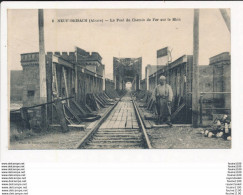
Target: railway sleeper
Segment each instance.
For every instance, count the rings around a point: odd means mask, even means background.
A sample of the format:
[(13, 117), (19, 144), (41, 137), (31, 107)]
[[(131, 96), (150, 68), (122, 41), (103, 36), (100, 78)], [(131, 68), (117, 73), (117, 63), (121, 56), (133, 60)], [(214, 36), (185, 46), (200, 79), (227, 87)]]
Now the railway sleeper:
[(126, 137), (140, 137), (143, 135), (131, 134), (97, 134), (94, 136), (101, 137), (123, 137), (121, 136)]
[(103, 136), (94, 136), (98, 139), (141, 139), (142, 136), (121, 136), (109, 135), (111, 136), (103, 135), (105, 136), (101, 135)]
[(118, 140), (122, 139), (125, 140), (123, 139), (136, 140), (141, 140), (141, 137), (102, 137), (98, 136), (97, 138), (96, 136), (92, 139), (97, 140), (112, 140), (110, 139), (114, 140)]
[(129, 130), (125, 130), (127, 129), (117, 131), (115, 130), (111, 130), (107, 131), (105, 130), (101, 129), (97, 132), (100, 133), (127, 133), (138, 134), (142, 133), (138, 130), (131, 130), (133, 131)]
[(95, 143), (93, 144), (98, 143), (134, 143), (138, 144), (142, 141), (140, 140), (131, 140), (125, 139), (127, 140), (92, 140), (91, 144), (92, 143)]
[(102, 143), (98, 142), (100, 143), (96, 143), (90, 142), (92, 143), (88, 143), (86, 147), (93, 146), (112, 146), (117, 147), (132, 146), (143, 146), (143, 143), (139, 142), (140, 143), (129, 143), (125, 142), (119, 143)]
[(134, 131), (125, 131), (127, 130), (119, 131), (110, 131), (100, 130), (96, 133), (103, 134), (136, 134), (140, 135), (142, 133), (138, 130)]
[(101, 146), (90, 146), (85, 149), (141, 149), (144, 147), (140, 146), (111, 146), (107, 147), (109, 146), (105, 146), (99, 145)]

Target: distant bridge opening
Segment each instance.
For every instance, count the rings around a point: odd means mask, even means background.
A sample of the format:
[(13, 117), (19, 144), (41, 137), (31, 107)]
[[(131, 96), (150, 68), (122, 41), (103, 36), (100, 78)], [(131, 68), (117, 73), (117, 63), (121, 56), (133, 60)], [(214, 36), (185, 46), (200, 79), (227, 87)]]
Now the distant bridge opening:
[(125, 90), (126, 88), (126, 84), (129, 83), (130, 83), (131, 87), (131, 90), (139, 90), (140, 88), (140, 83), (142, 75), (142, 57), (136, 58), (119, 58), (113, 57), (113, 79), (115, 83), (115, 89), (118, 90)]
[(127, 91), (131, 91), (132, 89), (132, 83), (131, 82), (127, 82), (125, 86), (125, 87)]

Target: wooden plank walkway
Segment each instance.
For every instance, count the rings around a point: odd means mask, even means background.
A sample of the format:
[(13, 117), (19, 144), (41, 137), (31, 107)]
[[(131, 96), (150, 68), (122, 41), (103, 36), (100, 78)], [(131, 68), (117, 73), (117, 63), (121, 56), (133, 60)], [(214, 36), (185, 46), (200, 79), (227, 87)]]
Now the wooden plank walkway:
[(139, 128), (136, 117), (132, 102), (131, 102), (129, 98), (128, 100), (125, 96), (118, 104), (114, 109), (110, 115), (105, 122), (101, 125), (100, 129), (124, 129), (122, 128), (129, 129), (137, 129)]

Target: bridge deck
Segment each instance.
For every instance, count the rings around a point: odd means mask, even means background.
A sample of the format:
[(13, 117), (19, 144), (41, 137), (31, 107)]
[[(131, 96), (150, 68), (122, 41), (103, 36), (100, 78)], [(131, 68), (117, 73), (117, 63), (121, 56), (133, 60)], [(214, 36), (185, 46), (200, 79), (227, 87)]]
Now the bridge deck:
[(135, 113), (134, 106), (128, 93), (126, 96), (124, 96), (111, 113), (104, 123), (100, 127), (94, 135), (84, 147), (84, 148), (89, 149), (127, 149), (144, 148), (144, 141), (142, 137), (142, 133), (139, 128)]
[(116, 128), (123, 129), (123, 128), (130, 129), (135, 129), (139, 128), (138, 125), (136, 118), (135, 113), (132, 102), (131, 101), (131, 96), (130, 98), (128, 94), (121, 99), (121, 100), (104, 123), (101, 125), (100, 129), (111, 129), (109, 128), (116, 129)]

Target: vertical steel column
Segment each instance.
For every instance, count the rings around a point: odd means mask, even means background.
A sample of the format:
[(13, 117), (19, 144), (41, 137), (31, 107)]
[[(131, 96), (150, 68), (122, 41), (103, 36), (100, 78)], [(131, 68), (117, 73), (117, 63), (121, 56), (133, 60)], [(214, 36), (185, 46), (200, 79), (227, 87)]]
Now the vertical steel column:
[(145, 69), (145, 73), (146, 79), (145, 77), (146, 83), (146, 89), (148, 92), (149, 88), (149, 82), (148, 69), (148, 65)]
[(200, 94), (200, 125), (202, 125), (203, 115), (202, 117), (203, 113), (203, 107), (202, 109), (203, 105), (203, 94)]
[[(78, 75), (77, 70), (78, 72), (77, 68), (77, 64), (75, 64), (75, 74), (74, 72), (75, 76), (74, 75), (75, 79), (75, 84), (74, 82), (75, 88), (75, 99), (77, 102), (78, 88)], [(81, 89), (80, 88), (80, 90), (81, 90)]]
[(116, 91), (117, 87), (116, 85), (117, 85), (116, 81), (117, 83), (116, 78), (116, 74), (114, 77), (114, 86)]
[(106, 88), (105, 83), (105, 67), (104, 65), (103, 74), (103, 81), (102, 85), (103, 83), (102, 89), (104, 92)]

